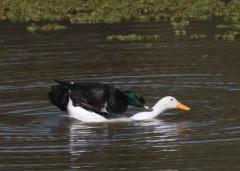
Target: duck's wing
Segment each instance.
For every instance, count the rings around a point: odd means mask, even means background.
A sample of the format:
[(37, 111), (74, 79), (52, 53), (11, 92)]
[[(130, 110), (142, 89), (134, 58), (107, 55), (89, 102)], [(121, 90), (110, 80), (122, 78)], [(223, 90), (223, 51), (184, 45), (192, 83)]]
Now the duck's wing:
[(119, 114), (123, 113), (127, 110), (128, 104), (128, 102), (125, 95), (119, 90), (114, 87), (114, 86), (97, 82), (83, 83), (74, 83), (59, 81), (55, 81), (57, 82), (62, 86), (68, 89), (68, 94), (71, 100), (72, 100), (73, 106), (79, 106), (91, 111), (93, 111), (100, 114)]
[(61, 81), (56, 80), (57, 83), (59, 83), (59, 86), (63, 87), (68, 90), (68, 94), (71, 100), (74, 107), (80, 106), (81, 107), (88, 110), (93, 111), (102, 115), (108, 113), (108, 111), (104, 110), (104, 105), (106, 97), (105, 96), (105, 84), (100, 83), (96, 82), (92, 83), (73, 83), (69, 82)]
[(94, 83), (86, 83), (84, 84), (85, 88), (85, 92), (87, 92), (88, 102), (96, 107), (98, 112), (100, 112), (112, 114), (119, 114), (123, 113), (127, 110), (128, 106), (128, 101), (126, 97), (123, 92), (113, 86), (114, 85), (109, 84), (105, 84), (96, 82)]
[(125, 112), (127, 110), (128, 106), (128, 101), (125, 95), (118, 89), (110, 85), (109, 85), (105, 88), (107, 89), (106, 91), (108, 95), (106, 96), (109, 98), (107, 98), (105, 106), (106, 106), (106, 110), (110, 113), (117, 114), (121, 114)]

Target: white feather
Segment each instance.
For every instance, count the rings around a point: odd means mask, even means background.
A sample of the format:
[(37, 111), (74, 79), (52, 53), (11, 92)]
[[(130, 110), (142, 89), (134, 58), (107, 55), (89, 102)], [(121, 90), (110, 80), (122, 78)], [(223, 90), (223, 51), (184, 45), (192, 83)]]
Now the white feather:
[[(89, 111), (83, 108), (79, 107), (74, 107), (70, 98), (69, 99), (68, 107), (67, 107), (69, 115), (74, 118), (80, 120), (84, 122), (102, 122), (111, 121), (111, 120), (115, 122), (120, 121), (139, 120), (153, 119), (154, 118), (161, 114), (163, 112), (169, 109), (172, 109), (177, 108), (178, 103), (179, 103), (174, 97), (168, 96), (167, 96), (158, 101), (153, 107), (153, 111), (136, 113), (136, 114), (129, 118), (123, 118), (125, 117), (119, 118), (114, 118), (108, 119), (92, 111)], [(107, 109), (106, 108), (106, 106), (105, 106), (103, 110)]]
[(103, 122), (109, 120), (100, 115), (95, 113), (96, 112), (86, 110), (86, 109), (79, 107), (80, 106), (75, 107), (73, 106), (72, 101), (69, 97), (68, 107), (67, 105), (68, 115), (69, 113), (70, 117), (80, 120), (84, 122)]

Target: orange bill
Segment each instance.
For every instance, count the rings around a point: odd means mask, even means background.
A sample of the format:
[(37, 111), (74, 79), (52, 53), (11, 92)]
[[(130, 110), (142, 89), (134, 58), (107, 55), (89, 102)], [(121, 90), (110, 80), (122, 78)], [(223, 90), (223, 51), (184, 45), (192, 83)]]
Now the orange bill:
[(179, 109), (186, 110), (190, 110), (190, 108), (186, 106), (179, 102), (178, 103), (178, 104), (176, 108)]

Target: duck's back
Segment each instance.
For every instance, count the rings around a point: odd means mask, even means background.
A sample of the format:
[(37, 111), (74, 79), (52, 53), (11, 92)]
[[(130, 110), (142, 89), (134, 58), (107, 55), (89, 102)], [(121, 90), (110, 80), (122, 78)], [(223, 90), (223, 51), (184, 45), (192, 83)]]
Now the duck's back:
[(106, 114), (110, 113), (119, 114), (124, 113), (127, 109), (128, 105), (128, 101), (126, 97), (122, 92), (111, 85), (96, 82), (90, 83), (76, 83), (62, 82), (58, 81), (59, 85), (52, 86), (52, 90), (49, 94), (49, 98), (53, 103), (55, 105), (62, 110), (67, 108), (68, 101), (69, 97), (71, 98), (73, 106), (75, 107), (79, 106), (92, 111), (102, 114)]

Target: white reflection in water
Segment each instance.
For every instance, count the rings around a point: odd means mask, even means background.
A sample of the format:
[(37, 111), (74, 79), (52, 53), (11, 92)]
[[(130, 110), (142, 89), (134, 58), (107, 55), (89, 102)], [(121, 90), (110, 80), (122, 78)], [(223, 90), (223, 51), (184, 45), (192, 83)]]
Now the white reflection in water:
[(108, 153), (109, 150), (111, 150), (112, 146), (122, 141), (121, 145), (118, 148), (134, 146), (141, 144), (142, 148), (144, 146), (154, 148), (161, 148), (161, 151), (178, 151), (181, 144), (176, 142), (181, 141), (181, 135), (183, 130), (185, 130), (187, 125), (184, 123), (170, 123), (157, 119), (151, 119), (153, 120), (141, 121), (120, 122), (110, 123), (100, 123), (88, 124), (80, 122), (72, 122), (70, 126), (69, 135), (69, 140), (70, 154), (72, 155), (71, 160), (73, 162), (77, 160), (81, 155), (85, 155), (86, 153), (97, 152), (94, 150), (100, 151), (103, 153)]
[[(83, 124), (80, 122), (76, 122), (72, 123), (71, 122), (69, 135), (70, 139), (69, 140), (70, 152), (72, 155), (76, 155), (75, 154), (79, 155), (84, 152), (88, 152), (87, 148), (84, 148), (90, 145), (89, 144), (88, 137), (91, 136), (96, 136), (96, 132), (95, 134), (92, 130), (93, 126)], [(77, 148), (77, 147), (81, 147), (82, 148)]]
[[(178, 142), (183, 140), (182, 135), (182, 131), (187, 129), (186, 126), (187, 126), (186, 123), (168, 123), (158, 119), (153, 119), (151, 120), (150, 120), (142, 122), (136, 122), (135, 125), (141, 127), (150, 128), (146, 130), (148, 131), (142, 132), (144, 134), (149, 134), (149, 131), (151, 131), (152, 136), (145, 136), (144, 142), (145, 141), (146, 143), (150, 143), (154, 144), (154, 147), (162, 147), (166, 149), (164, 150), (163, 148), (162, 151), (178, 151), (178, 148), (172, 148), (180, 146), (180, 144), (176, 142)], [(171, 149), (168, 148), (171, 147)]]

